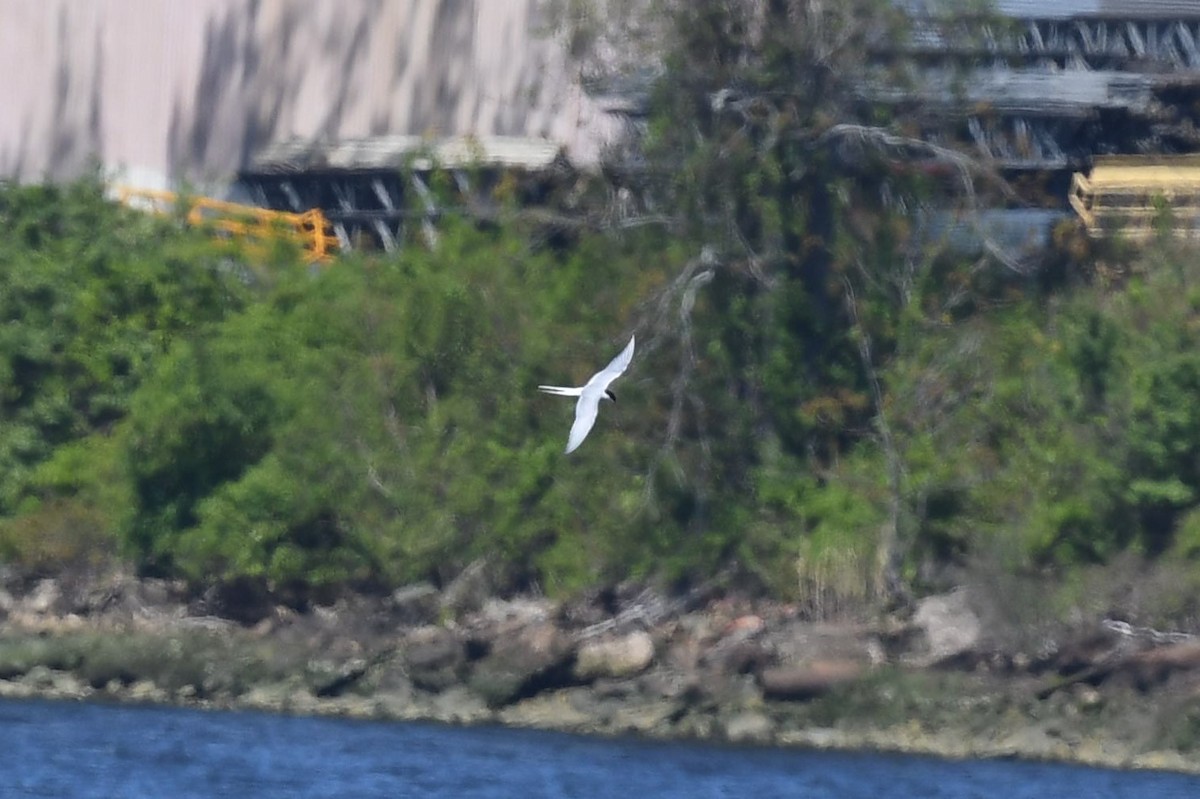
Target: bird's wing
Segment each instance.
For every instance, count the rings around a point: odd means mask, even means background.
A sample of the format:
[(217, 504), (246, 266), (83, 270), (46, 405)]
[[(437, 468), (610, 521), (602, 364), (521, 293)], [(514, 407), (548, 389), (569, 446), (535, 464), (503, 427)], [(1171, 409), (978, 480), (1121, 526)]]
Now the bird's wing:
[(571, 428), (565, 453), (569, 454), (579, 447), (592, 428), (597, 417), (599, 398), (597, 393), (590, 392), (580, 396), (576, 406), (575, 419)]
[(632, 336), (625, 349), (617, 356), (602, 370), (594, 375), (588, 382), (585, 388), (598, 388), (601, 393), (628, 368), (633, 356), (635, 345), (635, 337)]
[(583, 391), (583, 387), (563, 387), (544, 385), (538, 385), (537, 389), (545, 393), (561, 396), (580, 396)]

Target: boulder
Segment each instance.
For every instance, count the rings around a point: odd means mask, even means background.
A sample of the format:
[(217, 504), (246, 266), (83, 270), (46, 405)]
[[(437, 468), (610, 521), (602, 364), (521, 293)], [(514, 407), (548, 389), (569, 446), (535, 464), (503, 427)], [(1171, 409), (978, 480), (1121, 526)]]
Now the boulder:
[(482, 657), (475, 666), (468, 681), (469, 687), (491, 707), (499, 707), (534, 695), (550, 688), (559, 687), (569, 682), (572, 648), (568, 637), (551, 623), (534, 623), (495, 640), (487, 654)]
[(427, 581), (395, 589), (390, 598), (391, 608), (402, 625), (418, 625), (431, 624), (436, 621), (439, 609), (440, 595), (437, 589)]
[(858, 680), (866, 669), (861, 662), (849, 660), (817, 660), (804, 665), (790, 665), (764, 669), (757, 677), (765, 698), (784, 700), (804, 700), (814, 698), (836, 687)]
[(90, 693), (89, 687), (85, 685), (74, 675), (69, 672), (53, 670), (44, 665), (39, 664), (31, 669), (21, 680), (24, 685), (34, 690), (37, 695), (61, 698), (82, 699)]
[(549, 621), (555, 614), (555, 605), (547, 599), (513, 599), (507, 600), (491, 598), (484, 602), (479, 614), (481, 621), (498, 628), (513, 626), (522, 626)]
[(491, 570), (483, 559), (471, 563), (444, 588), (440, 601), (440, 611), (454, 618), (479, 610), (493, 593), (493, 583)]
[(432, 692), (442, 691), (460, 680), (462, 667), (466, 659), (464, 642), (454, 633), (442, 627), (427, 626), (416, 629), (405, 638), (401, 645), (401, 659), (414, 686)]
[(368, 671), (368, 663), (362, 657), (343, 662), (317, 659), (311, 660), (306, 664), (305, 675), (306, 681), (312, 694), (319, 698), (327, 698), (339, 696), (359, 682)]
[(231, 620), (246, 626), (253, 626), (272, 614), (274, 607), (274, 602), (264, 581), (246, 577), (241, 577), (217, 583), (205, 592), (200, 602), (190, 609), (194, 615), (210, 615)]
[(721, 641), (701, 658), (702, 665), (728, 675), (754, 673), (769, 665), (774, 657), (773, 652), (760, 641), (733, 638)]
[(62, 592), (57, 580), (50, 578), (39, 580), (32, 590), (24, 599), (22, 603), (22, 610), (28, 613), (36, 615), (48, 615), (55, 611), (62, 597)]
[(774, 725), (770, 719), (762, 713), (754, 711), (745, 711), (731, 717), (723, 723), (724, 734), (727, 740), (734, 743), (751, 743), (760, 744), (769, 742), (774, 732)]
[(426, 718), (443, 723), (456, 724), (473, 724), (494, 720), (493, 711), (475, 694), (463, 686), (454, 686), (433, 697), (425, 713), (421, 714)]
[(756, 614), (745, 614), (734, 619), (726, 625), (722, 632), (723, 636), (736, 638), (740, 640), (751, 637), (760, 633), (765, 629), (765, 622), (762, 617)]
[(957, 590), (947, 594), (927, 597), (919, 601), (911, 623), (922, 632), (923, 644), (913, 658), (921, 664), (931, 664), (965, 654), (973, 650), (979, 645), (981, 637), (981, 623), (974, 611), (970, 608), (966, 590)]
[(1158, 648), (1138, 653), (1130, 657), (1129, 661), (1139, 687), (1147, 689), (1164, 681), (1174, 672), (1200, 669), (1200, 641), (1191, 640), (1167, 645)]
[(867, 662), (872, 660), (872, 651), (876, 646), (876, 631), (872, 625), (840, 622), (810, 622), (792, 618), (773, 625), (751, 640), (758, 642), (781, 664), (801, 664), (814, 659), (829, 660), (851, 660)]
[(87, 617), (97, 617), (101, 616), (121, 622), (161, 620), (179, 617), (187, 612), (181, 597), (183, 593), (180, 587), (162, 579), (146, 578), (140, 579), (129, 573), (118, 571), (104, 576), (94, 581), (78, 580), (74, 584), (69, 606), (72, 613)]
[(588, 641), (580, 645), (576, 654), (574, 674), (577, 679), (588, 682), (601, 678), (624, 678), (636, 675), (644, 671), (652, 664), (655, 654), (654, 643), (649, 634), (643, 631), (637, 631), (622, 636)]

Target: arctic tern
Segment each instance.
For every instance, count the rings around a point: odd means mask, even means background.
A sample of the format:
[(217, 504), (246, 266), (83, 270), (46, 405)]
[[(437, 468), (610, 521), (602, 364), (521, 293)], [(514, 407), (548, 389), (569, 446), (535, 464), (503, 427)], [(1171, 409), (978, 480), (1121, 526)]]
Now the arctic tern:
[(602, 370), (591, 377), (583, 387), (565, 387), (538, 385), (539, 390), (553, 395), (579, 397), (576, 405), (574, 422), (571, 428), (565, 453), (569, 454), (579, 447), (594, 425), (597, 416), (599, 403), (603, 399), (617, 400), (615, 394), (608, 389), (609, 385), (623, 373), (631, 362), (635, 345), (635, 337), (631, 336), (630, 341), (623, 351)]

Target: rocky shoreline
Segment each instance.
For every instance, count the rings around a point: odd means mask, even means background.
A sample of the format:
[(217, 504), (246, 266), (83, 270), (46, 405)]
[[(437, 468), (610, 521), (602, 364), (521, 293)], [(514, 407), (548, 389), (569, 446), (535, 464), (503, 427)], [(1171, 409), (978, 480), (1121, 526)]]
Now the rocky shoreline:
[(460, 724), (497, 724), (599, 735), (633, 735), (764, 745), (905, 752), (960, 758), (1006, 757), (1200, 773), (1200, 640), (1141, 631), (1116, 620), (1077, 631), (1050, 651), (1031, 654), (999, 648), (984, 635), (966, 589), (922, 600), (907, 614), (868, 623), (817, 623), (787, 605), (700, 592), (672, 598), (640, 586), (623, 586), (562, 604), (535, 597), (491, 597), (479, 566), (440, 591), (430, 585), (413, 585), (386, 597), (357, 596), (297, 613), (237, 587), (188, 601), (178, 585), (115, 574), (93, 579), (44, 579), (0, 590), (0, 696), (155, 703)]

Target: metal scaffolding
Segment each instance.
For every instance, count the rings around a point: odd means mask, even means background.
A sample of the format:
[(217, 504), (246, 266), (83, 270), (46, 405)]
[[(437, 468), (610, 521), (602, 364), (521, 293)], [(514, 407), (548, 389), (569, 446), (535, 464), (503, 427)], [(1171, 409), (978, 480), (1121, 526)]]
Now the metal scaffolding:
[[(413, 230), (430, 247), (437, 243), (437, 221), (443, 213), (468, 205), (487, 205), (487, 196), (505, 173), (547, 174), (567, 165), (561, 146), (545, 140), (504, 137), (461, 137), (434, 140), (411, 136), (384, 136), (327, 143), (294, 141), (277, 144), (263, 151), (238, 176), (240, 185), (263, 207), (293, 212), (313, 207), (323, 210), (342, 249), (377, 249), (391, 252), (401, 247)], [(432, 186), (435, 173), (449, 178), (449, 191), (438, 193)]]
[(1023, 22), (1022, 29), (1012, 43), (1018, 52), (1045, 59), (1069, 68), (1096, 69), (1118, 68), (1141, 65), (1176, 70), (1200, 70), (1200, 19), (1101, 19), (1081, 18), (1068, 20), (1031, 19)]

